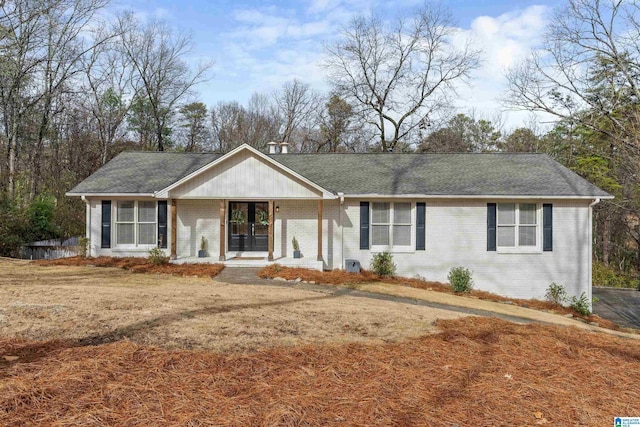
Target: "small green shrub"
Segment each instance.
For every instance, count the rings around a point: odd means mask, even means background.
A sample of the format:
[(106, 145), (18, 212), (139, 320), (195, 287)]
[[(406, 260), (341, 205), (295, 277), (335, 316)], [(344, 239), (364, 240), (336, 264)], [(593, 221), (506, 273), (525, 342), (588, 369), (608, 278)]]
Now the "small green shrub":
[(394, 264), (392, 255), (388, 252), (383, 252), (374, 254), (371, 264), (371, 268), (377, 276), (386, 277), (390, 277), (395, 275), (396, 269), (396, 265)]
[(472, 273), (469, 269), (462, 267), (453, 267), (449, 272), (447, 278), (454, 292), (459, 293), (469, 293), (473, 287)]
[(293, 250), (295, 251), (299, 251), (300, 249), (299, 244), (296, 238), (297, 237), (293, 237), (292, 242)]
[(81, 258), (87, 258), (87, 257), (89, 253), (90, 243), (90, 239), (89, 239), (85, 237), (81, 237), (80, 236), (78, 245), (79, 247), (79, 254)]
[(163, 250), (157, 247), (155, 247), (149, 251), (149, 255), (148, 260), (151, 264), (156, 265), (163, 265), (168, 264), (170, 258), (166, 256)]
[(570, 307), (580, 314), (587, 316), (591, 314), (590, 306), (589, 301), (586, 294), (583, 292), (579, 298), (572, 296), (571, 301)]
[(550, 302), (561, 305), (563, 305), (566, 303), (568, 298), (566, 290), (564, 286), (553, 282), (547, 289), (545, 295), (545, 299)]
[(593, 286), (624, 288), (637, 288), (638, 284), (638, 279), (633, 275), (619, 271), (607, 266), (600, 262), (594, 262), (592, 267), (593, 277), (592, 275)]

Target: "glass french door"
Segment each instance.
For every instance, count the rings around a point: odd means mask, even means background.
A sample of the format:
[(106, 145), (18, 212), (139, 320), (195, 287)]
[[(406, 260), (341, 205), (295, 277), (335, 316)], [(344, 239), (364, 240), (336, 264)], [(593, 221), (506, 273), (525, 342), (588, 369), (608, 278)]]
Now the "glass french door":
[(268, 251), (268, 202), (229, 202), (228, 231), (228, 247), (230, 251)]

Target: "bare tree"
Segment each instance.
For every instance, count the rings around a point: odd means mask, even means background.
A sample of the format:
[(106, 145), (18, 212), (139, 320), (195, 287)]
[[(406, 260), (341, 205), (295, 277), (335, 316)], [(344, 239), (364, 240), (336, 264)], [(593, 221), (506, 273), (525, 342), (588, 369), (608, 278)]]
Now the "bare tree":
[(253, 93), (246, 107), (248, 131), (245, 142), (261, 150), (265, 150), (267, 142), (276, 140), (278, 136), (279, 126), (279, 118), (277, 108), (271, 101), (268, 95), (259, 93)]
[[(80, 58), (95, 44), (102, 44), (103, 40), (87, 37), (87, 32), (96, 12), (106, 5), (109, 0), (25, 0), (4, 2), (0, 4), (3, 14), (0, 18), (0, 27), (4, 29), (1, 41), (6, 49), (5, 62), (2, 72), (0, 96), (2, 96), (8, 159), (8, 188), (11, 195), (14, 191), (19, 132), (22, 120), (28, 112), (37, 106), (37, 128), (31, 140), (33, 144), (30, 162), (33, 178), (39, 176), (41, 155), (50, 130), (50, 123), (54, 115), (59, 113), (64, 106), (58, 101), (60, 96), (73, 90), (70, 83), (81, 71)], [(38, 179), (32, 179), (30, 194), (33, 198), (37, 190)]]
[[(314, 117), (321, 102), (319, 95), (310, 89), (308, 84), (305, 84), (297, 79), (284, 83), (281, 89), (274, 94), (274, 99), (282, 122), (280, 134), (281, 134), (281, 141), (291, 143), (295, 133), (305, 127), (312, 127), (311, 121)], [(305, 139), (304, 135), (300, 135), (298, 141), (293, 141), (298, 151), (306, 151), (303, 143)]]
[(265, 150), (267, 142), (278, 139), (280, 123), (276, 108), (270, 101), (268, 95), (254, 93), (250, 99), (247, 108), (236, 102), (221, 102), (211, 109), (211, 120), (213, 145), (215, 150), (221, 152), (226, 152), (244, 143), (261, 150)]
[(122, 44), (136, 71), (136, 76), (139, 83), (139, 96), (143, 97), (148, 102), (155, 126), (156, 149), (164, 152), (166, 129), (177, 104), (190, 94), (194, 86), (208, 78), (207, 73), (212, 64), (201, 63), (196, 70), (192, 72), (184, 57), (192, 50), (192, 41), (190, 36), (183, 34), (175, 34), (166, 23), (159, 21), (153, 21), (144, 27), (123, 32), (122, 39)]
[(638, 245), (637, 267), (640, 272), (640, 233), (637, 226), (640, 215), (640, 200), (637, 189), (640, 183), (640, 89), (639, 85), (640, 71), (640, 5), (637, 1), (614, 0), (568, 0), (567, 5), (555, 11), (542, 45), (526, 60), (508, 72), (509, 90), (504, 101), (508, 107), (547, 113), (559, 120), (560, 125), (580, 130), (580, 139), (583, 143), (582, 154), (572, 166), (581, 173), (612, 193), (619, 193), (615, 202), (605, 201), (596, 208), (597, 232), (605, 265), (609, 260), (612, 221), (624, 224), (626, 234)]
[(115, 142), (123, 138), (127, 131), (124, 123), (133, 101), (137, 99), (137, 88), (134, 83), (134, 74), (133, 63), (118, 41), (124, 31), (130, 31), (130, 27), (135, 24), (130, 17), (123, 17), (117, 24), (108, 29), (97, 29), (100, 38), (108, 42), (96, 45), (83, 57), (83, 65), (86, 76), (83, 87), (88, 99), (85, 105), (96, 123), (96, 135), (100, 146), (101, 158), (101, 163), (105, 164), (110, 157), (110, 151)]
[(325, 64), (329, 71), (329, 78), (336, 91), (353, 105), (360, 116), (376, 129), (381, 151), (393, 151), (398, 143), (409, 138), (416, 127), (450, 103), (451, 95), (455, 93), (454, 83), (465, 80), (471, 71), (479, 66), (479, 53), (466, 45), (458, 49), (451, 43), (451, 36), (455, 33), (450, 13), (439, 7), (426, 5), (412, 17), (389, 24), (375, 17), (356, 17), (344, 31), (340, 41), (326, 48), (328, 56)]
[(638, 84), (640, 73), (640, 45), (639, 32), (640, 6), (637, 2), (618, 0), (569, 0), (566, 6), (556, 11), (542, 44), (531, 56), (508, 72), (509, 89), (504, 101), (506, 106), (516, 109), (542, 112), (601, 133), (623, 144), (637, 146), (639, 116), (636, 109), (628, 108), (630, 104), (638, 104), (640, 100), (640, 88)]
[(15, 182), (20, 144), (20, 133), (26, 117), (31, 109), (39, 102), (39, 97), (33, 94), (30, 86), (36, 77), (38, 68), (45, 59), (43, 49), (45, 37), (45, 15), (48, 7), (54, 7), (56, 2), (45, 3), (36, 1), (9, 1), (0, 4), (0, 21), (2, 53), (0, 60), (0, 108), (2, 108), (3, 142), (6, 148), (7, 192), (12, 197), (15, 191)]
[(241, 144), (244, 138), (243, 133), (243, 129), (247, 120), (247, 112), (239, 103), (235, 102), (219, 102), (215, 107), (211, 108), (211, 121), (213, 136), (213, 142), (214, 150), (218, 152), (227, 152)]

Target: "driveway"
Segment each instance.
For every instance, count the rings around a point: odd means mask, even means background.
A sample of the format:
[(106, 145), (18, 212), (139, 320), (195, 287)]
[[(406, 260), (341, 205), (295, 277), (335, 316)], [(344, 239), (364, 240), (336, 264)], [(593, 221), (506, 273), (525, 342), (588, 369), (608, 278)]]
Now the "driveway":
[(640, 291), (633, 289), (605, 288), (593, 287), (593, 296), (598, 298), (598, 301), (593, 304), (594, 313), (602, 317), (615, 322), (621, 326), (640, 329)]

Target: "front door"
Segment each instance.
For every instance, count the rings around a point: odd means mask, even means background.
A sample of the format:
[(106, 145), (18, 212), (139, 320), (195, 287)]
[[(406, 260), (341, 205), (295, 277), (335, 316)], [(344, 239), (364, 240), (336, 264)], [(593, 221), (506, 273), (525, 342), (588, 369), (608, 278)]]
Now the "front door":
[(228, 243), (229, 251), (268, 251), (268, 202), (230, 202), (229, 205), (228, 230), (229, 230)]

